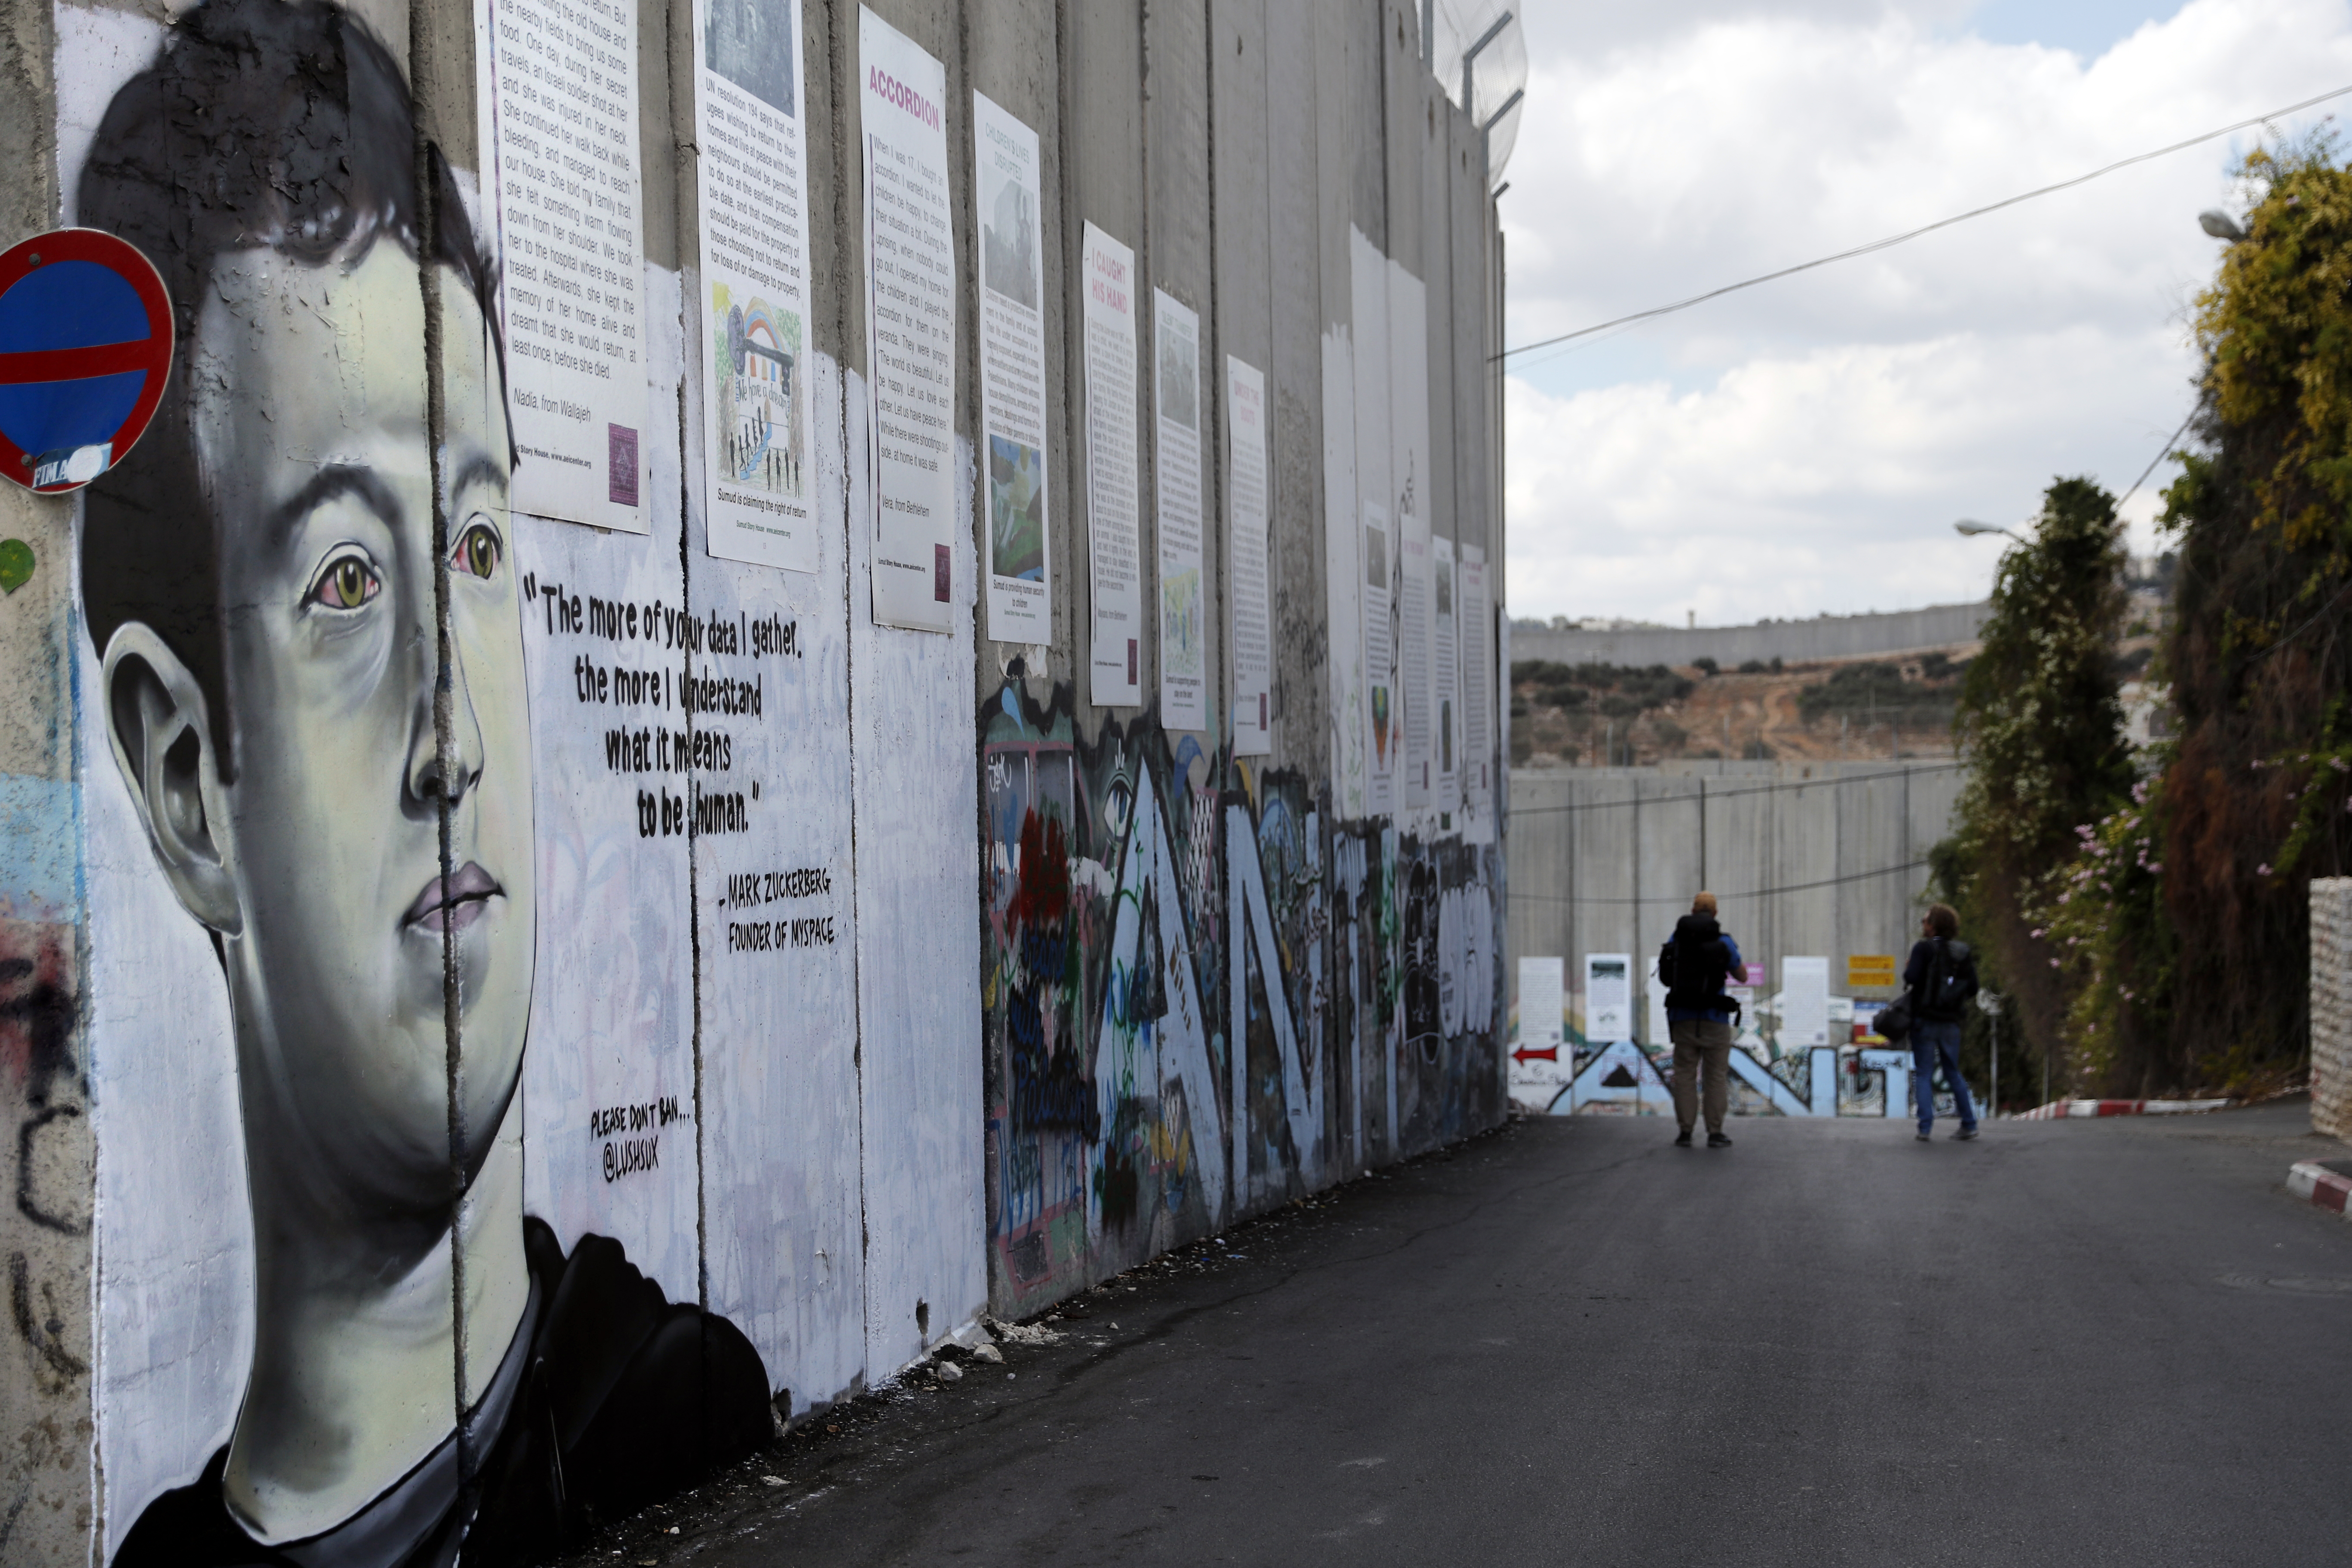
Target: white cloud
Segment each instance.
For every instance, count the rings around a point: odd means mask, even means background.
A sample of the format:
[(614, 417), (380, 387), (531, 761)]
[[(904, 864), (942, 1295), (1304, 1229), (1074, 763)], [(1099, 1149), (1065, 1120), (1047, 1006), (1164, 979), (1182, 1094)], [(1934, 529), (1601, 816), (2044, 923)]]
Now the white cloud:
[[(1721, 622), (1979, 597), (1997, 552), (1951, 534), (1954, 517), (2014, 521), (2055, 474), (2087, 472), (2122, 491), (2188, 412), (2195, 367), (2187, 310), (2218, 256), (2193, 216), (2231, 195), (2226, 169), (2252, 137), (2196, 149), (1890, 250), (1717, 301), (1579, 350), (1515, 361), (1509, 391), (1510, 606), (1515, 615), (1611, 614)], [(1531, 12), (1529, 108), (1505, 200), (1511, 342), (1529, 342), (1943, 217), (2352, 80), (2352, 24), (2344, 0), (2197, 0), (2089, 60), (2058, 48), (1989, 43), (1897, 12), (1698, 20), (1580, 51), (1566, 13)], [(2126, 511), (2143, 521), (2154, 508), (2144, 494)]]

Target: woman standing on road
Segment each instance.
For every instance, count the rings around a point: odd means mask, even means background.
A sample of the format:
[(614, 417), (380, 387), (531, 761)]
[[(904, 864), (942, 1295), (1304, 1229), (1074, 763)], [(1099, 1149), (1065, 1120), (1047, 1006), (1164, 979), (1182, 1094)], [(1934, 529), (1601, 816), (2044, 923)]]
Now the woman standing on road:
[(1972, 951), (1958, 938), (1957, 914), (1948, 904), (1932, 905), (1922, 922), (1922, 938), (1911, 951), (1903, 979), (1911, 1000), (1914, 1065), (1913, 1079), (1918, 1115), (1918, 1141), (1929, 1141), (1935, 1112), (1933, 1076), (1939, 1061), (1954, 1096), (1960, 1125), (1954, 1138), (1965, 1142), (1978, 1136), (1976, 1110), (1959, 1068), (1958, 1053), (1965, 1006), (1979, 989)]

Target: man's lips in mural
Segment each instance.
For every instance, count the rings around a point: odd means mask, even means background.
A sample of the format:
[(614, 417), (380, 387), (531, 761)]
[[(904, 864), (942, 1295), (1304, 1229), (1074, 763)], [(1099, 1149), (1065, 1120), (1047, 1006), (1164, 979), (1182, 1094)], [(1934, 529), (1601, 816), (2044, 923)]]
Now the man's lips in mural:
[(478, 863), (469, 861), (451, 876), (435, 879), (427, 883), (404, 916), (404, 924), (439, 933), (446, 926), (461, 930), (483, 913), (491, 896), (503, 894), (503, 888)]

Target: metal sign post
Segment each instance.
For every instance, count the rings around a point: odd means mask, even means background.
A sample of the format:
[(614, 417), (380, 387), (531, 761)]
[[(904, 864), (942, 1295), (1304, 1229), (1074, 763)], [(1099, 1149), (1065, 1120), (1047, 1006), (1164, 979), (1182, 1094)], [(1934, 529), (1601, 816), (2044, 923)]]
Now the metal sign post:
[(1989, 1056), (1990, 1089), (1988, 1120), (1998, 1120), (1998, 1026), (2000, 1001), (1999, 994), (1979, 990), (1977, 1000), (1980, 1008), (1988, 1017), (1990, 1029), (1990, 1043)]

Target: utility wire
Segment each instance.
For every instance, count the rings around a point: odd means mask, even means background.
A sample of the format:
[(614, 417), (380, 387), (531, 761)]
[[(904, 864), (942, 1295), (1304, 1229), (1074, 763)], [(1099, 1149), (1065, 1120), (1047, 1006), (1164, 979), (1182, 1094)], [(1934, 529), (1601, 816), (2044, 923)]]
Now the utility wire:
[[(1751, 900), (1814, 889), (1906, 872), (1929, 866), (1930, 862), (1923, 859), (1815, 881), (1737, 893), (1717, 893), (1718, 900)], [(1547, 895), (1513, 892), (1508, 895), (1512, 900), (1572, 905), (1643, 905), (1678, 900), (1681, 895), (1674, 894), (1647, 899), (1612, 898)]]
[(1966, 765), (1956, 759), (1948, 762), (1925, 763), (1910, 767), (1832, 778), (1794, 781), (1758, 786), (1672, 795), (1637, 795), (1620, 800), (1584, 802), (1549, 806), (1511, 807), (1507, 814), (1512, 819), (1540, 815), (1557, 815), (1649, 805), (1709, 804), (1742, 796), (1812, 788), (1816, 789), (1934, 772), (1948, 771)]
[(2193, 406), (2189, 416), (2185, 416), (2182, 424), (2118, 502), (2116, 509), (2119, 513), (2123, 505), (2129, 500), (2145, 483), (2161, 463), (2176, 450), (2190, 422), (2194, 418), (2196, 410)]
[(1858, 247), (1720, 288), (1670, 304), (1634, 313), (1577, 331), (1503, 350), (1490, 357), (1490, 363), (1598, 333), (1614, 328), (1671, 314), (1723, 296), (1824, 266), (1883, 250), (1930, 233), (2031, 200), (2077, 186), (2133, 165), (2162, 157), (2351, 93), (2351, 84), (2287, 106), (2228, 125), (2169, 145), (2120, 160), (2089, 173)]

